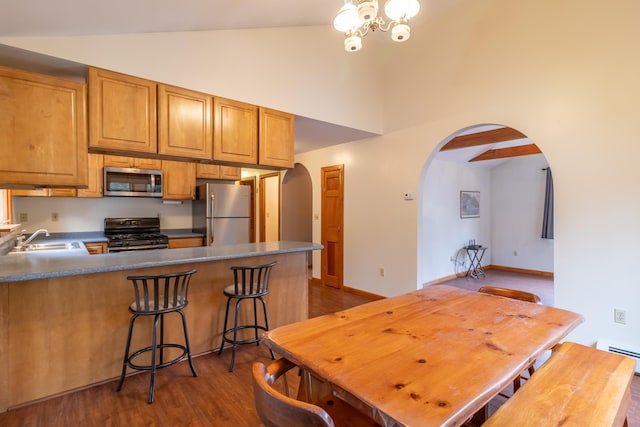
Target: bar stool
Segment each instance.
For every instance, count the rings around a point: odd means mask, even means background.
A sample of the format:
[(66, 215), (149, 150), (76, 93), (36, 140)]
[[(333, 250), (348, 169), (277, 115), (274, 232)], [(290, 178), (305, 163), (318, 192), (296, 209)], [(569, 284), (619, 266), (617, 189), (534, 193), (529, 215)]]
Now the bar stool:
[[(188, 305), (187, 294), (191, 277), (197, 270), (192, 270), (185, 272), (161, 275), (139, 276), (130, 276), (126, 278), (133, 283), (135, 301), (130, 305), (129, 310), (133, 315), (130, 321), (121, 376), (116, 391), (120, 391), (124, 382), (127, 366), (133, 369), (151, 371), (148, 403), (153, 403), (155, 378), (156, 369), (172, 365), (188, 357), (189, 364), (194, 377), (198, 376), (192, 361), (187, 329), (186, 319), (183, 310)], [(130, 354), (131, 339), (135, 320), (141, 316), (153, 316), (153, 325), (152, 342), (150, 346), (145, 347)], [(181, 315), (185, 344), (169, 343), (164, 343), (164, 315), (175, 312)], [(183, 351), (180, 355), (168, 361), (164, 361), (164, 351), (168, 348), (175, 348)], [(133, 362), (137, 357), (148, 352), (152, 355), (150, 365), (143, 365)], [(160, 324), (159, 339), (158, 344), (158, 323)]]
[[(255, 343), (259, 346), (260, 340), (258, 330), (269, 331), (266, 303), (263, 297), (269, 293), (268, 285), (271, 269), (277, 262), (272, 263), (255, 266), (232, 266), (231, 269), (234, 274), (234, 284), (226, 287), (223, 292), (227, 299), (225, 317), (222, 336), (222, 341), (218, 353), (220, 356), (226, 342), (232, 344), (232, 355), (229, 372), (233, 372), (235, 357), (235, 353), (237, 345)], [(239, 324), (239, 310), (241, 302), (249, 299), (253, 301), (253, 324)], [(228, 320), (230, 304), (233, 299), (237, 300), (235, 306), (235, 311), (234, 324), (232, 328), (228, 328)], [(238, 339), (238, 330), (254, 329), (254, 336), (246, 339)], [(258, 299), (262, 304), (264, 317), (264, 325), (259, 324), (257, 313), (257, 303)], [(273, 360), (275, 360), (275, 356), (272, 350), (269, 350)], [(228, 335), (232, 335), (231, 339)]]

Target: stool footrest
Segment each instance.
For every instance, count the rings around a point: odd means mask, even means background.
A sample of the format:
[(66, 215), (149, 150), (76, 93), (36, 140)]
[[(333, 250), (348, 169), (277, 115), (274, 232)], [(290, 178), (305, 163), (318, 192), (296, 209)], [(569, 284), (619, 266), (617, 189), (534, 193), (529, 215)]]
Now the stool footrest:
[[(234, 333), (234, 328), (231, 328), (224, 331), (223, 336), (223, 341), (236, 345), (250, 344), (254, 343), (258, 343), (262, 340), (259, 338), (255, 338), (255, 337), (242, 340), (233, 340), (233, 338), (228, 338), (227, 335)], [(247, 330), (245, 329), (268, 331), (266, 327), (259, 325), (242, 325), (235, 328), (238, 330)]]
[[(174, 364), (184, 359), (187, 355), (187, 350), (185, 346), (180, 344), (160, 344), (156, 346), (156, 350), (161, 351), (166, 348), (176, 348), (182, 350), (182, 354), (168, 361), (164, 362), (160, 364), (156, 364), (156, 369), (163, 368)], [(129, 356), (125, 362), (130, 368), (138, 370), (152, 370), (154, 366), (150, 365), (140, 365), (133, 363), (133, 360), (144, 353), (149, 352), (153, 350), (153, 346), (148, 346), (137, 351)]]

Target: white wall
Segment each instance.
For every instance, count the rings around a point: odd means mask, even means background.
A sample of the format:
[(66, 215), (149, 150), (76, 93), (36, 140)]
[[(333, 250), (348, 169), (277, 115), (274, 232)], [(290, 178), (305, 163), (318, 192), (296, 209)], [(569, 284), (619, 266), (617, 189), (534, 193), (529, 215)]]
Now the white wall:
[[(460, 249), (472, 239), (478, 244), (490, 247), (483, 256), (482, 265), (492, 264), (493, 245), (491, 241), (492, 233), (492, 223), (491, 219), (493, 214), (491, 176), (489, 170), (471, 168), (463, 164), (437, 160), (433, 160), (424, 173), (420, 202), (422, 206), (420, 221), (422, 225), (422, 252), (420, 256), (418, 269), (420, 276), (419, 285), (438, 279), (466, 271), (468, 265), (467, 254)], [(460, 218), (460, 191), (480, 191), (480, 218)]]
[[(26, 213), (28, 217), (28, 222), (21, 222), (22, 227), (30, 233), (42, 227), (52, 232), (104, 231), (104, 218), (111, 217), (155, 217), (160, 215), (161, 229), (191, 229), (192, 223), (191, 218), (192, 214), (190, 201), (184, 201), (182, 205), (163, 204), (161, 200), (148, 198), (108, 197), (97, 199), (45, 197), (13, 197), (13, 203), (14, 218), (18, 223), (19, 213)], [(54, 211), (59, 217), (57, 222), (51, 221), (51, 215)]]
[(491, 233), (492, 264), (502, 266), (547, 272), (553, 272), (553, 255), (554, 239), (541, 239), (546, 180), (546, 171), (541, 170), (548, 166), (543, 154), (513, 158), (491, 170), (492, 218)]
[[(384, 295), (395, 295), (419, 286), (418, 265), (419, 200), (403, 201), (401, 194), (418, 191), (421, 173), (433, 150), (453, 132), (478, 123), (501, 123), (525, 133), (541, 148), (554, 172), (556, 236), (554, 242), (555, 304), (584, 314), (586, 321), (570, 337), (585, 344), (603, 338), (640, 344), (640, 288), (637, 276), (640, 199), (638, 194), (640, 146), (637, 129), (640, 93), (640, 57), (638, 53), (640, 1), (618, 0), (614, 6), (603, 1), (553, 0), (462, 0), (457, 7), (412, 29), (412, 38), (400, 48), (380, 52), (382, 71), (368, 49), (348, 57), (330, 27), (238, 32), (234, 34), (150, 35), (64, 39), (16, 40), (0, 39), (3, 43), (185, 86), (289, 111), (309, 117), (376, 132), (381, 128), (388, 130), (384, 136), (296, 156), (311, 173), (314, 190), (314, 213), (319, 213), (319, 166), (345, 163), (345, 285)], [(613, 307), (626, 308), (628, 325), (613, 324)], [(319, 221), (314, 221), (314, 241), (319, 241)], [(384, 279), (377, 275), (379, 266), (387, 268)], [(384, 106), (384, 117), (374, 105)]]

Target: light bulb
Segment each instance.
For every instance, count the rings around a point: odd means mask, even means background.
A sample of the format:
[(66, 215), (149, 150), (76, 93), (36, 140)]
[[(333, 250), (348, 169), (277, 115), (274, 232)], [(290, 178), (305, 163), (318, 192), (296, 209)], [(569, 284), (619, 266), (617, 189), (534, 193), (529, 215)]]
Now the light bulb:
[(344, 43), (345, 49), (348, 52), (354, 52), (360, 50), (362, 46), (362, 42), (361, 37), (360, 37), (356, 35), (353, 35), (346, 38)]
[(392, 40), (398, 42), (403, 42), (409, 39), (410, 37), (410, 28), (408, 25), (404, 24), (395, 24), (392, 30)]
[(420, 5), (419, 0), (388, 0), (385, 4), (385, 13), (391, 20), (396, 21), (403, 19), (408, 20), (416, 16), (420, 9)]
[(360, 20), (365, 22), (369, 22), (375, 19), (377, 15), (377, 11), (378, 7), (377, 1), (365, 1), (358, 4), (357, 9), (358, 16)]
[(334, 28), (341, 32), (346, 33), (360, 26), (364, 23), (359, 19), (356, 6), (349, 2), (346, 2), (336, 15), (333, 22)]

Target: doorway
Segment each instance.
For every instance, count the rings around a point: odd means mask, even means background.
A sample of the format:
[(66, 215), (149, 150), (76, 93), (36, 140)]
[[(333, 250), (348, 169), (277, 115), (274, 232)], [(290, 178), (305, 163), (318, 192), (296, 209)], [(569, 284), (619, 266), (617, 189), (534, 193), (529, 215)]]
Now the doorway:
[(281, 203), (280, 196), (280, 174), (276, 172), (268, 174), (261, 175), (259, 188), (260, 194), (260, 241), (263, 242), (280, 240), (280, 207)]
[(239, 184), (248, 186), (250, 189), (250, 219), (249, 242), (251, 243), (256, 242), (256, 201), (255, 203), (256, 195), (256, 180), (255, 176), (250, 176), (252, 177), (245, 178), (240, 181)]
[(341, 289), (343, 285), (343, 259), (344, 243), (343, 239), (344, 185), (344, 165), (338, 165), (321, 168), (321, 192), (322, 196), (321, 205), (321, 236), (324, 248), (321, 253), (321, 280), (324, 285)]
[[(419, 286), (445, 282), (465, 274), (469, 266), (469, 259), (462, 247), (472, 241), (487, 248), (482, 264), (488, 271), (499, 270), (553, 277), (554, 240), (541, 238), (546, 182), (546, 169), (549, 165), (542, 151), (525, 135), (510, 127), (484, 124), (461, 129), (442, 142), (425, 163), (420, 179), (419, 234), (419, 261), (418, 266)], [(470, 190), (478, 195), (479, 211), (476, 215), (462, 215), (461, 210), (462, 195)]]

